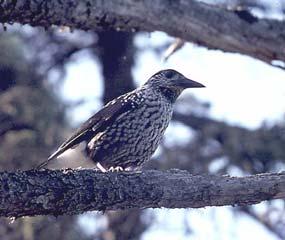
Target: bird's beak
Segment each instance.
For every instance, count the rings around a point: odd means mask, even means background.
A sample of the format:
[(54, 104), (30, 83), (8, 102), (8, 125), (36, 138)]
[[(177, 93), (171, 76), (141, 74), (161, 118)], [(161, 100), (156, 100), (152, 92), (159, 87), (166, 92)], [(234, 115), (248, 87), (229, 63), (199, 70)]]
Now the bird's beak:
[(198, 82), (192, 80), (185, 77), (183, 78), (179, 78), (176, 83), (179, 86), (185, 88), (200, 88), (205, 87), (204, 85)]

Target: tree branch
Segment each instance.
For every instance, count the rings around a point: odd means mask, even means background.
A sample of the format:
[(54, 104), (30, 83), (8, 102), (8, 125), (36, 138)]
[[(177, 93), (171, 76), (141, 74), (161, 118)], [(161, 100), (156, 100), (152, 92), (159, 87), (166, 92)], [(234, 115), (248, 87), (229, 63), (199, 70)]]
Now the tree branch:
[(66, 170), (18, 171), (14, 173), (0, 172), (0, 216), (13, 217), (41, 215), (52, 215), (75, 214), (93, 210), (113, 210), (133, 208), (198, 208), (208, 206), (239, 205), (245, 205), (254, 204), (266, 200), (285, 198), (285, 173), (272, 173), (262, 174), (245, 177), (213, 176), (209, 175), (197, 176), (191, 175), (187, 171), (175, 170), (170, 170), (166, 172), (154, 171), (124, 173), (101, 173), (94, 170), (71, 170)]
[(11, 131), (15, 131), (28, 130), (33, 130), (34, 132), (35, 128), (32, 125), (24, 122), (16, 121), (12, 121), (5, 124), (1, 124), (0, 133), (0, 137), (1, 137)]
[(236, 11), (226, 9), (192, 0), (173, 1), (157, 0), (145, 0), (141, 1), (133, 0), (111, 0), (105, 1), (91, 0), (63, 0), (37, 1), (33, 0), (29, 1), (23, 0), (0, 0), (0, 22), (5, 23), (20, 22), (18, 23), (47, 27), (53, 25), (51, 24), (69, 26), (73, 28), (100, 30), (113, 29), (117, 30), (136, 31), (140, 30), (149, 31), (162, 31), (179, 38), (213, 49), (220, 49), (227, 52), (235, 52), (245, 54), (271, 64), (273, 60), (279, 60), (285, 62), (285, 25), (282, 21), (261, 19), (252, 16), (251, 20)]

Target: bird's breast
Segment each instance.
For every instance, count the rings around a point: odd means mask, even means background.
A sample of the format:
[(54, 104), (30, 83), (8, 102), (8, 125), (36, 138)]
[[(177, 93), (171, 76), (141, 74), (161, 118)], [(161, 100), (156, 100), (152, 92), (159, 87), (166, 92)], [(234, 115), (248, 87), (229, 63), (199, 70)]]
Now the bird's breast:
[(125, 167), (131, 165), (139, 165), (150, 158), (158, 146), (165, 130), (169, 123), (172, 115), (173, 105), (158, 96), (154, 96), (153, 98), (149, 98), (143, 99), (137, 108), (132, 108), (118, 116), (115, 121), (96, 137), (88, 144), (89, 150), (92, 154), (91, 158), (95, 161), (102, 163), (108, 166), (120, 165)]

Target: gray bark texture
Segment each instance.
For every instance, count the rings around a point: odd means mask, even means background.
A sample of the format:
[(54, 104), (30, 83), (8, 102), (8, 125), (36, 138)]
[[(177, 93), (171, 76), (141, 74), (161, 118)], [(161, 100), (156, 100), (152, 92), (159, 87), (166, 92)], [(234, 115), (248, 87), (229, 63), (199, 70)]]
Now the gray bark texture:
[(261, 60), (272, 65), (272, 60), (276, 60), (285, 61), (285, 26), (284, 22), (275, 20), (261, 19), (252, 16), (250, 12), (233, 10), (198, 2), (194, 0), (181, 0), (177, 1), (163, 0), (110, 0), (106, 1), (102, 0), (51, 0), (47, 1), (25, 0), (0, 0), (0, 23), (12, 23), (17, 22), (23, 24), (28, 24), (36, 26), (42, 26), (47, 28), (52, 25), (67, 26), (87, 30), (91, 29), (97, 31), (111, 29), (129, 31), (162, 31), (169, 34), (211, 49), (219, 49), (228, 52), (234, 52), (244, 54)]
[(65, 170), (48, 170), (34, 171), (0, 172), (0, 216), (15, 217), (41, 215), (49, 215), (78, 214), (87, 211), (97, 210), (99, 211), (138, 208), (197, 208), (209, 206), (240, 205), (246, 205), (255, 204), (265, 200), (285, 198), (285, 172), (279, 173), (270, 173), (241, 177), (202, 175), (196, 176), (180, 170), (171, 170), (164, 172), (153, 170), (142, 172), (102, 173), (91, 169), (87, 170)]

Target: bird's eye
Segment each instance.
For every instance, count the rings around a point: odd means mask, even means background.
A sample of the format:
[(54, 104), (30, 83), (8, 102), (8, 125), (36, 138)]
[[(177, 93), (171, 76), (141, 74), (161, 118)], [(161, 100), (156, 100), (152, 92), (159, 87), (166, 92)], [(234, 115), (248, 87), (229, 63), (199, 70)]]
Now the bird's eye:
[(166, 71), (164, 76), (169, 79), (173, 77), (174, 76), (174, 72), (172, 71), (167, 71), (167, 73)]

